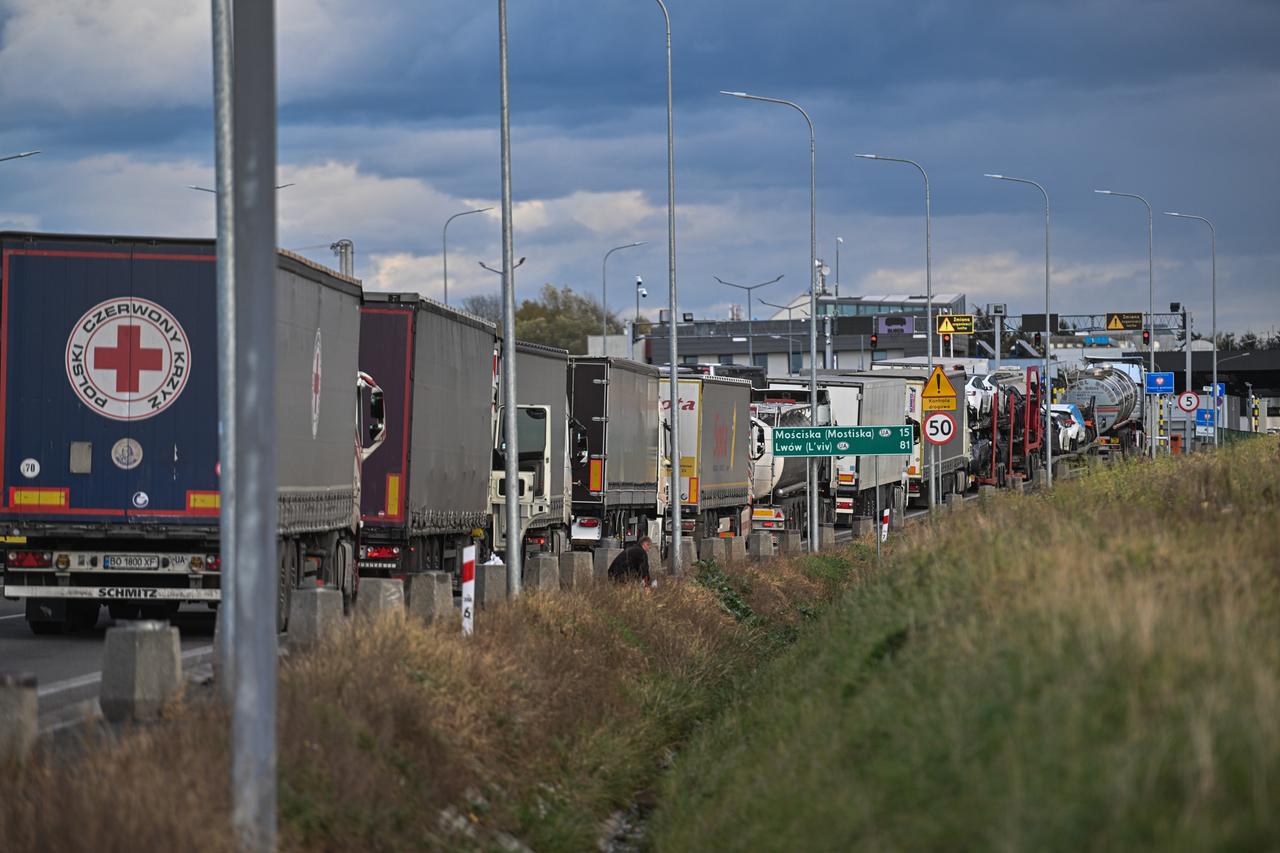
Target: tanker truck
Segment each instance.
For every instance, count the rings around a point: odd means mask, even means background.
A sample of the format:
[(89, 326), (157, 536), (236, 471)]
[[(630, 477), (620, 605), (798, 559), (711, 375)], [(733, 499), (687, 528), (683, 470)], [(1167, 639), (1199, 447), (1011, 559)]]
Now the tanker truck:
[[(775, 457), (772, 452), (774, 428), (811, 426), (809, 387), (795, 380), (771, 380), (769, 389), (758, 389), (753, 392), (750, 455), (754, 463), (752, 482), (753, 500), (752, 527), (774, 530), (805, 530), (807, 515), (807, 457)], [(834, 467), (830, 457), (817, 458), (819, 523), (833, 523), (835, 519), (834, 491)], [(819, 387), (818, 393), (817, 426), (831, 426), (831, 410), (827, 388)]]
[(1065, 390), (1060, 398), (1060, 403), (1077, 405), (1083, 414), (1091, 436), (1096, 434), (1100, 454), (1125, 453), (1135, 447), (1135, 438), (1141, 427), (1138, 400), (1138, 387), (1126, 372), (1109, 366), (1092, 366), (1067, 373)]

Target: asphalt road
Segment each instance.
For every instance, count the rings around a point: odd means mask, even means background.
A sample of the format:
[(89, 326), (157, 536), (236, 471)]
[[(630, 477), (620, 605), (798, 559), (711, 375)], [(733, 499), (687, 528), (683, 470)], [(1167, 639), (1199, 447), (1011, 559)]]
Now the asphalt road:
[[(58, 636), (36, 636), (29, 630), (24, 617), (24, 603), (0, 599), (0, 672), (34, 674), (37, 678), (41, 719), (83, 704), (83, 711), (90, 712), (99, 690), (105, 633), (111, 622), (104, 608), (94, 630)], [(185, 606), (171, 622), (180, 632), (185, 667), (208, 659), (211, 653), (215, 618), (213, 611), (202, 605)]]

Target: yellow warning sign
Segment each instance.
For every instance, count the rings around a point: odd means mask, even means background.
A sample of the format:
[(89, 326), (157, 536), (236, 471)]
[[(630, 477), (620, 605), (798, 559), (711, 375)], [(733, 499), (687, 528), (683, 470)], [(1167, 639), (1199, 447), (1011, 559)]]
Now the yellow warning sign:
[(955, 387), (940, 366), (935, 366), (926, 384), (922, 394), (922, 407), (924, 412), (956, 410), (957, 406), (957, 393)]
[(1112, 315), (1109, 320), (1107, 327), (1108, 330), (1123, 330), (1123, 326), (1118, 315)]
[(966, 314), (938, 314), (936, 320), (937, 334), (955, 334), (966, 335), (974, 333), (974, 315)]
[(1105, 328), (1109, 331), (1137, 331), (1142, 329), (1144, 316), (1141, 312), (1107, 312)]

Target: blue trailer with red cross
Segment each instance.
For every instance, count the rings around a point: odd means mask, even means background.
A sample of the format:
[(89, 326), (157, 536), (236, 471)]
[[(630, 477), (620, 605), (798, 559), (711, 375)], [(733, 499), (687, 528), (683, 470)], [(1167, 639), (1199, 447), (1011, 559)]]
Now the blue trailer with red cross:
[[(215, 253), (213, 241), (0, 233), (0, 531), (3, 535), (3, 596), (25, 599), (27, 620), (38, 634), (91, 626), (105, 603), (115, 617), (165, 616), (186, 601), (216, 605), (220, 598), (218, 394)], [(292, 588), (318, 580), (354, 592), (362, 436), (376, 436), (369, 383), (358, 381), (360, 287), (358, 282), (281, 251), (274, 284), (277, 293), (276, 388), (279, 565), (278, 618), (283, 625)]]

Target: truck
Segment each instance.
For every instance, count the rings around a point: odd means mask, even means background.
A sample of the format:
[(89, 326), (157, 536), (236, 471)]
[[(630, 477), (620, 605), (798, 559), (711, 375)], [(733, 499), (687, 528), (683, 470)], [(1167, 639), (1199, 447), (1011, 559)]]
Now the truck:
[[(557, 554), (568, 550), (571, 504), (568, 446), (568, 385), (569, 353), (565, 350), (517, 340), (516, 349), (518, 466), (520, 483), (518, 495), (525, 553), (543, 552)], [(499, 366), (498, 403), (493, 431), (493, 466), (490, 489), (491, 517), (490, 547), (505, 554), (507, 548), (505, 503), (506, 495), (505, 444), (500, 361)]]
[[(819, 373), (819, 382), (826, 389), (830, 403), (832, 424), (838, 426), (867, 426), (900, 425), (904, 423), (905, 379), (878, 375), (850, 376), (825, 371)], [(900, 486), (907, 456), (888, 457), (877, 462), (875, 457), (854, 456), (833, 457), (834, 472), (835, 518), (837, 524), (852, 526), (855, 518), (873, 516), (876, 505), (876, 490), (881, 489), (880, 505), (898, 507), (903, 499)]]
[(970, 424), (972, 448), (971, 457), (971, 472), (979, 484), (1003, 486), (1015, 475), (1029, 481), (1041, 469), (1045, 448), (1045, 389), (1038, 366), (1016, 367), (1010, 366), (993, 372), (986, 377), (986, 383), (992, 389), (989, 412)]
[[(1096, 436), (1099, 455), (1123, 454), (1135, 448), (1135, 438), (1141, 427), (1140, 422), (1142, 413), (1139, 404), (1139, 386), (1133, 377), (1133, 366), (1094, 364), (1065, 373), (1066, 388), (1060, 397), (1061, 403), (1077, 405), (1083, 416), (1086, 428)], [(1141, 365), (1136, 371), (1141, 378)]]
[(572, 508), (571, 547), (576, 550), (592, 550), (610, 543), (631, 543), (646, 535), (662, 543), (662, 519), (666, 509), (660, 474), (659, 371), (651, 366), (615, 357), (571, 356), (569, 364), (570, 460)]
[[(772, 452), (774, 428), (807, 426), (811, 424), (810, 391), (808, 384), (791, 377), (770, 379), (768, 389), (754, 389), (752, 396), (752, 427), (749, 453), (753, 461), (752, 489), (753, 493), (752, 526), (770, 530), (805, 530), (808, 516), (808, 459), (803, 457), (775, 457)], [(835, 469), (829, 457), (817, 458), (819, 523), (834, 523)], [(831, 408), (827, 388), (821, 385), (818, 389), (817, 426), (831, 426)]]
[[(950, 493), (962, 494), (968, 489), (971, 446), (967, 404), (960, 398), (953, 414), (956, 424), (955, 438), (940, 447), (936, 457), (932, 450), (927, 451), (920, 431), (924, 416), (922, 396), (925, 384), (931, 375), (926, 366), (918, 368), (898, 368), (874, 369), (870, 373), (840, 372), (844, 375), (898, 378), (904, 381), (904, 406), (905, 422), (913, 426), (915, 436), (912, 455), (907, 464), (906, 475), (907, 500), (921, 505), (928, 502), (930, 485), (933, 481), (933, 470), (936, 463), (940, 486), (935, 502), (941, 501), (944, 495)], [(958, 399), (964, 395), (965, 374), (962, 369), (943, 367), (947, 379), (956, 390)]]
[(460, 584), (463, 548), (483, 539), (489, 525), (495, 393), (496, 327), (489, 322), (412, 293), (366, 293), (360, 312), (360, 367), (382, 387), (387, 438), (365, 463), (359, 569), (363, 577), (408, 577), (428, 571), (449, 571)]
[[(751, 502), (752, 461), (749, 456), (750, 411), (752, 388), (751, 381), (690, 372), (677, 376), (678, 389), (679, 463), (680, 498), (678, 512), (682, 532), (691, 535), (695, 543), (705, 538), (742, 535), (749, 526), (747, 515)], [(660, 402), (665, 433), (670, 434), (671, 399), (665, 397)], [(677, 513), (675, 500), (668, 505), (668, 527), (673, 529)], [(667, 471), (673, 463), (669, 457), (663, 461)]]
[[(26, 600), (26, 620), (38, 635), (94, 626), (104, 603), (114, 618), (165, 617), (187, 602), (220, 602), (218, 392), (214, 242), (209, 240), (0, 233), (0, 501), (0, 522), (4, 530), (3, 595)], [(352, 279), (280, 250), (273, 283), (276, 292), (275, 385), (277, 508), (277, 623), (283, 628), (293, 588), (318, 582), (340, 588), (348, 599), (354, 592), (362, 458), (380, 437), (372, 385), (358, 379), (360, 284)]]

